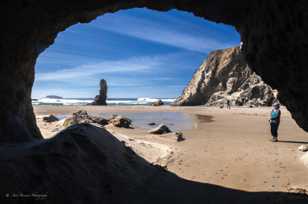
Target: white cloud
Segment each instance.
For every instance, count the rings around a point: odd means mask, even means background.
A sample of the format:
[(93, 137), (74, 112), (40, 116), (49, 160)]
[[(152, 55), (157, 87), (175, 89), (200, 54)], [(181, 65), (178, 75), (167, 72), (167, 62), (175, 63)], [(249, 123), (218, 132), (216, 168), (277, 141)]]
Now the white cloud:
[(36, 66), (38, 67), (42, 67), (47, 65), (51, 66), (64, 65), (69, 66), (73, 66), (77, 64), (83, 64), (87, 62), (98, 62), (99, 60), (98, 58), (90, 56), (87, 56), (83, 53), (70, 53), (69, 54), (67, 50), (60, 51), (54, 50), (50, 51), (50, 50), (47, 52), (43, 52), (38, 58)]
[(160, 64), (160, 57), (134, 57), (136, 58), (131, 58), (123, 60), (103, 61), (98, 63), (90, 64), (84, 64), (73, 68), (67, 69), (63, 69), (55, 71), (39, 73), (36, 74), (36, 81), (66, 81), (72, 79), (76, 80), (80, 78), (84, 79), (88, 77), (97, 75), (98, 74), (104, 74), (127, 73), (140, 73), (148, 71), (154, 68)]
[[(52, 71), (51, 67), (48, 72), (41, 72), (37, 73), (32, 96), (35, 98), (39, 98), (48, 95), (58, 95), (66, 97), (92, 97), (97, 94), (99, 87), (99, 81), (102, 77), (107, 80), (110, 91), (112, 97), (114, 93), (119, 96), (123, 97), (134, 96), (140, 94), (144, 96), (149, 95), (153, 95), (158, 96), (157, 90), (168, 93), (168, 95), (175, 94), (185, 86), (183, 85), (175, 85), (179, 82), (176, 78), (176, 69), (170, 73), (170, 64), (178, 64), (183, 58), (187, 59), (190, 55), (185, 52), (179, 52), (177, 53), (173, 53), (161, 55), (147, 56), (137, 57), (110, 61), (103, 61), (96, 63), (86, 64), (67, 69)], [(169, 73), (164, 76), (167, 71)]]
[[(123, 97), (132, 96), (163, 96), (175, 96), (181, 92), (185, 85), (179, 85), (184, 82), (175, 78), (181, 74), (184, 69), (194, 69), (199, 66), (191, 66), (191, 62), (197, 54), (200, 56), (212, 50), (228, 47), (235, 45), (232, 40), (223, 40), (219, 32), (215, 33), (204, 27), (189, 20), (175, 16), (171, 20), (162, 16), (159, 19), (154, 16), (147, 15), (143, 17), (138, 17), (120, 12), (116, 14), (107, 14), (87, 26), (93, 26), (97, 29), (101, 29), (119, 34), (174, 47), (186, 50), (182, 52), (155, 56), (145, 56), (116, 60), (103, 60), (98, 56), (92, 56), (90, 52), (82, 52), (69, 44), (71, 39), (65, 39), (61, 42), (66, 44), (59, 49), (54, 49), (52, 54), (42, 54), (38, 63), (40, 70), (47, 70), (44, 72), (37, 72), (35, 86), (33, 90), (33, 96), (39, 97), (51, 94), (60, 95), (66, 97), (90, 97), (97, 94), (99, 81), (102, 77), (107, 80), (112, 94)], [(78, 38), (73, 38), (77, 41), (72, 43), (81, 43), (84, 48), (91, 49), (108, 44), (95, 42), (91, 44)], [(112, 41), (113, 37), (110, 42), (112, 48), (117, 47), (121, 41)], [(103, 52), (98, 52), (102, 54), (106, 53), (110, 54), (105, 48)], [(129, 54), (133, 54), (133, 51), (128, 50)], [(119, 57), (124, 55), (118, 55), (114, 57)]]
[(192, 33), (189, 29), (191, 28), (186, 26), (186, 29), (180, 28), (176, 28), (171, 25), (169, 26), (162, 25), (161, 23), (147, 19), (138, 18), (132, 16), (116, 14), (116, 15), (113, 19), (112, 16), (103, 16), (103, 18), (96, 22), (95, 27), (105, 30), (129, 36), (134, 37), (145, 40), (163, 44), (180, 48), (192, 51), (206, 53), (213, 50), (234, 46), (237, 43), (231, 42), (224, 42), (217, 40), (217, 38), (206, 36), (204, 29), (202, 34), (198, 33), (199, 29), (195, 28), (196, 33)]

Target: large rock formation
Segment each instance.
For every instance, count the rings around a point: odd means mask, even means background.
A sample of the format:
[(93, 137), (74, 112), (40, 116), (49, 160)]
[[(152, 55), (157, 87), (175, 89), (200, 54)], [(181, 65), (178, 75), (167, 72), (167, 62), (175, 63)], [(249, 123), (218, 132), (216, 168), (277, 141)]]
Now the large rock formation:
[(106, 101), (107, 97), (107, 91), (108, 89), (106, 80), (102, 79), (100, 82), (100, 88), (99, 95), (96, 96), (94, 100), (93, 105), (107, 105)]
[(0, 142), (25, 142), (41, 136), (36, 124), (31, 102), (31, 91), (34, 79), (34, 68), (37, 56), (53, 43), (58, 33), (77, 23), (86, 23), (103, 14), (129, 8), (144, 7), (164, 11), (172, 9), (176, 9), (190, 12), (197, 16), (213, 21), (235, 26), (241, 36), (243, 43), (243, 52), (251, 68), (268, 84), (279, 91), (279, 100), (289, 109), (297, 123), (304, 129), (308, 131), (308, 89), (307, 70), (308, 60), (307, 56), (308, 50), (308, 24), (306, 23), (308, 6), (308, 0), (287, 0), (283, 1), (275, 0), (262, 1), (254, 0), (249, 1), (245, 0), (166, 0), (162, 1), (152, 0), (133, 0), (121, 1), (117, 0), (99, 1), (95, 0), (79, 1), (65, 1), (13, 0), (11, 1), (2, 1), (0, 16), (2, 23), (0, 50), (2, 54), (0, 62)]
[(234, 105), (265, 106), (270, 106), (275, 98), (273, 90), (261, 80), (261, 78), (250, 69), (241, 52), (239, 47), (215, 51), (210, 53), (207, 59), (196, 72), (189, 84), (184, 90), (182, 95), (175, 102), (176, 105), (222, 105), (228, 100)]

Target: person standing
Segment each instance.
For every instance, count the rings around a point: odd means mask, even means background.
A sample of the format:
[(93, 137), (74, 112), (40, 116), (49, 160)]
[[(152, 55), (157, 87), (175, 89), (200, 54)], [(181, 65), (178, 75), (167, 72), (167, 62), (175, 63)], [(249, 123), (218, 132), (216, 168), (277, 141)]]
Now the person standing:
[(231, 109), (231, 102), (228, 98), (227, 101), (227, 109)]
[(280, 122), (281, 111), (280, 110), (280, 104), (277, 102), (273, 104), (273, 109), (272, 109), (269, 122), (270, 122), (271, 134), (273, 138), (272, 137), (272, 142), (277, 142), (278, 140), (278, 130)]

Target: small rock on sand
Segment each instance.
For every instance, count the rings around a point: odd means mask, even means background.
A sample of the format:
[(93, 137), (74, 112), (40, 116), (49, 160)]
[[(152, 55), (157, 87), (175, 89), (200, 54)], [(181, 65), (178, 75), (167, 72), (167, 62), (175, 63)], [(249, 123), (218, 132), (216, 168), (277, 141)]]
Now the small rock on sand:
[(113, 118), (112, 117), (109, 121), (109, 123), (116, 127), (127, 128), (131, 128), (132, 121), (129, 119), (120, 115), (114, 115)]
[(169, 133), (172, 131), (166, 126), (167, 125), (161, 124), (155, 128), (152, 129), (148, 131), (148, 133), (155, 134), (164, 134)]
[(303, 145), (299, 146), (298, 150), (304, 152), (308, 151), (308, 145)]
[(46, 122), (50, 123), (53, 122), (59, 121), (59, 119), (55, 116), (51, 114), (51, 115), (44, 117), (43, 116), (43, 121)]
[(185, 140), (184, 136), (183, 138), (183, 133), (181, 132), (177, 132), (175, 133), (177, 140), (177, 142), (180, 142)]

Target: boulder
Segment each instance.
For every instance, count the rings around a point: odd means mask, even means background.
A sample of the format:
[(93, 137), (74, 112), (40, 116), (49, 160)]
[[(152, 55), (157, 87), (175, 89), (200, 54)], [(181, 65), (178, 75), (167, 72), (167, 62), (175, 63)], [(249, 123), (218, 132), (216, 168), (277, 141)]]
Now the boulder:
[(181, 142), (185, 140), (185, 138), (181, 136), (178, 136), (177, 138), (177, 142)]
[(160, 99), (152, 103), (152, 106), (160, 106), (164, 105), (163, 101)]
[(162, 124), (159, 125), (155, 128), (152, 129), (148, 131), (148, 133), (155, 134), (164, 134), (172, 132), (166, 125)]
[(181, 132), (176, 132), (175, 135), (177, 139), (177, 142), (180, 142), (185, 140), (184, 136), (183, 138), (183, 133)]
[(277, 94), (271, 87), (264, 83), (260, 77), (251, 70), (240, 50), (238, 47), (222, 50), (218, 50), (210, 53), (207, 59), (196, 72), (189, 84), (184, 90), (182, 95), (176, 99), (174, 105), (202, 105), (223, 107), (225, 103), (229, 100), (231, 105), (246, 106), (271, 106)]
[(88, 115), (87, 111), (83, 110), (79, 110), (81, 111), (74, 112), (72, 117), (74, 122), (76, 123), (74, 124), (89, 123), (93, 122), (92, 118)]
[(87, 123), (87, 124), (91, 123), (95, 123), (103, 126), (108, 124), (108, 120), (101, 117), (90, 116), (85, 110), (81, 110), (74, 113), (73, 113), (72, 117), (70, 117), (66, 118), (64, 122), (63, 121), (63, 126), (66, 127), (77, 124)]
[(308, 151), (308, 145), (302, 145), (298, 147), (298, 150), (304, 152)]
[(131, 128), (132, 121), (129, 119), (120, 115), (115, 115), (109, 120), (109, 124), (111, 124), (116, 127), (125, 128)]
[(55, 116), (51, 114), (51, 115), (44, 117), (43, 116), (43, 121), (49, 123), (55, 122), (60, 120)]
[(104, 126), (108, 124), (109, 122), (110, 121), (104, 118), (100, 117), (91, 116), (92, 123), (94, 123)]
[(103, 79), (100, 82), (100, 88), (99, 95), (96, 96), (93, 103), (91, 104), (96, 105), (107, 105), (106, 101), (107, 97), (107, 89), (108, 89), (107, 85), (107, 81)]

